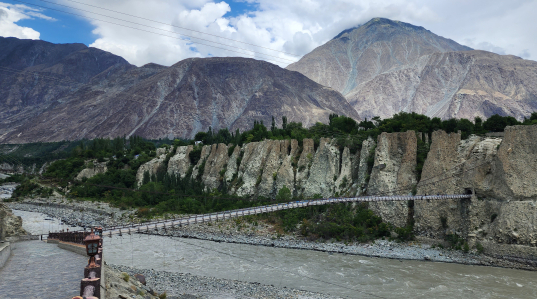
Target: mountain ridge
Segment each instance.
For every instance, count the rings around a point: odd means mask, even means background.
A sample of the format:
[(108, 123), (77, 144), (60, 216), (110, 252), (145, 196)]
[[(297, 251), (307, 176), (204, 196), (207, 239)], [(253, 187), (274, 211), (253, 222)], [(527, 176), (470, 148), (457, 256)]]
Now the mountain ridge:
[[(49, 43), (21, 41), (19, 47), (30, 46), (17, 57), (0, 61), (5, 66), (16, 64), (27, 66), (14, 76), (12, 72), (0, 72), (0, 113), (1, 119), (0, 142), (5, 143), (70, 140), (86, 138), (138, 135), (151, 139), (180, 137), (191, 138), (200, 130), (206, 131), (211, 126), (215, 131), (222, 128), (246, 130), (250, 128), (254, 120), (269, 123), (273, 115), (279, 124), (283, 115), (290, 121), (302, 122), (306, 127), (319, 121), (326, 122), (332, 113), (358, 118), (357, 114), (341, 94), (312, 81), (300, 73), (288, 71), (268, 62), (245, 58), (191, 58), (180, 61), (169, 67), (151, 63), (138, 67), (129, 64), (122, 58), (98, 49), (68, 45), (69, 49)], [(95, 57), (103, 59), (97, 63), (99, 67), (87, 65), (95, 62)], [(36, 57), (41, 59), (39, 64), (31, 61)], [(54, 52), (59, 47), (61, 54)]]

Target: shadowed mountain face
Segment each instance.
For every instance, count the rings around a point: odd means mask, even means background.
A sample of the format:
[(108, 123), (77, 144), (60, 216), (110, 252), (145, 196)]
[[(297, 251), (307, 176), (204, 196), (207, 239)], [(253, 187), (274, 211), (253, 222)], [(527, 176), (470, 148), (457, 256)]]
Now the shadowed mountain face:
[[(299, 73), (286, 70), (266, 62), (242, 58), (222, 58), (186, 59), (170, 67), (153, 64), (137, 67), (130, 65), (122, 58), (100, 50), (77, 44), (69, 45), (56, 45), (40, 41), (32, 41), (9, 38), (0, 40), (0, 142), (9, 143), (67, 140), (86, 138), (138, 135), (148, 138), (179, 137), (192, 137), (200, 130), (227, 128), (250, 129), (255, 119), (270, 124), (272, 115), (280, 122), (282, 116), (287, 116), (289, 121), (302, 122), (306, 127), (319, 121), (328, 123), (328, 116), (332, 113), (358, 118), (357, 114), (340, 93), (316, 83)], [(13, 73), (12, 69), (24, 70), (20, 73)]]
[(376, 18), (359, 27), (346, 30), (327, 43), (317, 48), (296, 63), (289, 65), (287, 69), (301, 72), (312, 80), (340, 91), (363, 118), (375, 116), (388, 117), (401, 111), (422, 113), (443, 118), (463, 117), (472, 119), (476, 116), (488, 117), (493, 114), (512, 115), (519, 118), (527, 115), (536, 108), (537, 62), (524, 60), (513, 56), (502, 56), (483, 51), (476, 51), (434, 34), (424, 28), (401, 22), (380, 18)]

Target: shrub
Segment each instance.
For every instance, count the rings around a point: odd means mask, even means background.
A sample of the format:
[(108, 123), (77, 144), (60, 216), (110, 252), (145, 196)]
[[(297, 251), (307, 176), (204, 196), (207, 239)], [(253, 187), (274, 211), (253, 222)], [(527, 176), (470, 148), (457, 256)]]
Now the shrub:
[(291, 190), (284, 185), (278, 192), (276, 199), (279, 202), (283, 202), (290, 201), (292, 197)]
[(484, 248), (481, 243), (477, 242), (476, 244), (476, 248), (479, 254), (482, 254), (484, 252)]
[(236, 146), (237, 145), (233, 145), (229, 147), (228, 150), (228, 157), (231, 157), (232, 153), (233, 153)]
[(123, 272), (121, 273), (122, 275), (122, 279), (126, 282), (128, 282), (130, 278), (130, 277), (127, 273)]
[(447, 222), (447, 217), (441, 216), (440, 219), (441, 224), (443, 229), (446, 229), (448, 227)]

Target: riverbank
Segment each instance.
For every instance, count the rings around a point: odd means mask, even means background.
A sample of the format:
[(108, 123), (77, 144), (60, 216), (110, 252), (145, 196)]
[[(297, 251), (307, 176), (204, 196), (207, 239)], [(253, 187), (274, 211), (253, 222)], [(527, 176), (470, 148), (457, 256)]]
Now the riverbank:
[(106, 227), (130, 223), (135, 212), (134, 210), (122, 210), (118, 208), (112, 207), (107, 203), (100, 202), (68, 200), (62, 197), (53, 197), (49, 198), (27, 198), (21, 201), (13, 202), (6, 202), (5, 204), (12, 209), (33, 212), (42, 213), (54, 218), (61, 219), (62, 222), (72, 226), (87, 227), (101, 226)]
[[(438, 247), (434, 240), (426, 240), (400, 243), (386, 240), (379, 240), (367, 243), (346, 243), (333, 240), (325, 241), (310, 241), (296, 234), (283, 234), (272, 224), (252, 218), (238, 218), (236, 219), (177, 227), (173, 230), (151, 230), (145, 233), (170, 236), (222, 242), (297, 249), (357, 255), (372, 257), (406, 260), (418, 260), (438, 262), (500, 267), (530, 270), (537, 270), (536, 262), (508, 257), (492, 257), (474, 252), (466, 253), (460, 251), (443, 249)], [(70, 201), (60, 198), (54, 199), (26, 199), (20, 202), (5, 203), (12, 209), (37, 212), (61, 219), (64, 223), (84, 227), (121, 225), (140, 221), (135, 216), (135, 210), (122, 210), (112, 207), (105, 203), (85, 201)]]
[(324, 294), (283, 287), (282, 288), (271, 285), (234, 280), (194, 275), (187, 273), (178, 273), (163, 271), (157, 271), (150, 269), (138, 269), (126, 266), (108, 265), (112, 268), (118, 271), (127, 273), (131, 276), (138, 274), (144, 275), (148, 286), (155, 289), (159, 293), (167, 293), (166, 298), (196, 299), (247, 298), (260, 298), (319, 299), (331, 299), (342, 298)]

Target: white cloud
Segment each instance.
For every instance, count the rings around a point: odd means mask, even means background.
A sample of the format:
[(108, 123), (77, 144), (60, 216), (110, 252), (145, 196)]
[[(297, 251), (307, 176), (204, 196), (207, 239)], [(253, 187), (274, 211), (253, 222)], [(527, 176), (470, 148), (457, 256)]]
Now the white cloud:
[[(234, 17), (227, 14), (232, 8), (228, 4), (229, 0), (170, 0), (164, 1), (126, 0), (122, 1), (94, 0), (91, 7), (67, 0), (58, 0), (65, 4), (113, 16), (117, 19), (107, 19), (115, 23), (123, 23), (116, 18), (143, 24), (142, 26), (133, 24), (126, 25), (161, 34), (154, 34), (123, 27), (94, 19), (106, 20), (106, 18), (84, 13), (96, 28), (93, 32), (100, 37), (91, 45), (122, 56), (133, 64), (140, 65), (150, 62), (170, 65), (188, 57), (229, 56), (241, 56), (264, 59), (284, 66), (300, 58), (289, 54), (303, 55), (326, 42), (343, 30), (362, 24), (375, 17), (385, 17), (425, 27), (435, 33), (471, 47), (503, 54), (513, 54), (529, 58), (537, 58), (537, 27), (531, 23), (537, 15), (537, 1), (523, 0), (504, 1), (498, 0), (444, 0), (438, 1), (416, 0), (388, 0), (384, 1), (364, 0), (247, 0), (256, 9)], [(162, 22), (157, 23), (139, 19), (96, 8), (101, 7)], [(213, 35), (208, 35), (179, 28), (187, 28)], [(180, 34), (191, 36), (182, 40)]]
[(15, 37), (23, 39), (39, 39), (40, 33), (32, 28), (20, 26), (16, 24), (19, 21), (24, 19), (39, 18), (51, 21), (55, 21), (55, 19), (40, 13), (41, 10), (32, 8), (24, 5), (16, 5), (0, 2), (0, 36), (7, 37)]

